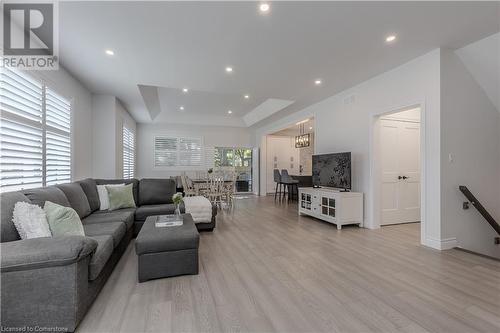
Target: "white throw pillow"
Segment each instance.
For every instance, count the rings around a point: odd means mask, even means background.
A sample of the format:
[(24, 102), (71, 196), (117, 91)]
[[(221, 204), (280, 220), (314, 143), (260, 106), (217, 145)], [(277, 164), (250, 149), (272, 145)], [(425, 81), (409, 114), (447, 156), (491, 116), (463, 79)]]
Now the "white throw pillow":
[(107, 190), (106, 191), (106, 186), (124, 186), (125, 184), (123, 183), (121, 184), (111, 184), (97, 185), (97, 189), (100, 202), (100, 210), (108, 210), (109, 208), (109, 196)]
[(43, 209), (37, 205), (35, 205), (25, 202), (17, 202), (14, 207), (13, 216), (12, 220), (22, 240), (23, 239), (27, 239), (45, 237), (51, 237), (52, 235), (47, 220), (46, 215)]

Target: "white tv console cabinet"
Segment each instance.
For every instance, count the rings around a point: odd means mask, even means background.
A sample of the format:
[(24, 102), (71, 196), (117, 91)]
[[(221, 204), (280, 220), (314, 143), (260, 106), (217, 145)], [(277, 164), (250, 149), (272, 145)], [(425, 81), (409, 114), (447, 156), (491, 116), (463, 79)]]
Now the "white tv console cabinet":
[(328, 188), (316, 188), (307, 187), (303, 188), (299, 188), (299, 215), (303, 214), (315, 217), (322, 220), (335, 224), (340, 231), (343, 225), (356, 224), (362, 227), (363, 221), (363, 193), (355, 192), (340, 192), (339, 190)]

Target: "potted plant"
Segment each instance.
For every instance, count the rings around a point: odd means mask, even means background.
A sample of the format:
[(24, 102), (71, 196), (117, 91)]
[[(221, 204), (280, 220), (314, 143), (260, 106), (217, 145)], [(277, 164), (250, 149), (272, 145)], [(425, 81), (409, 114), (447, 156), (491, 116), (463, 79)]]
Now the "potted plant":
[(172, 196), (172, 200), (175, 206), (175, 215), (179, 216), (181, 215), (180, 210), (180, 205), (183, 201), (183, 197), (182, 193), (178, 192)]

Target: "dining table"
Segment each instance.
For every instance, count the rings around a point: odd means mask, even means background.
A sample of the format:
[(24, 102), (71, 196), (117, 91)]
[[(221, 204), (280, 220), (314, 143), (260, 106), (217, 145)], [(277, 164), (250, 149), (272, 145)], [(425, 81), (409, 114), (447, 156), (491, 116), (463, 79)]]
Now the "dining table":
[[(210, 180), (208, 179), (191, 179), (194, 188), (197, 193), (200, 193), (200, 190), (203, 190), (208, 188)], [(224, 184), (226, 185), (234, 182), (232, 181), (234, 180), (223, 180)]]

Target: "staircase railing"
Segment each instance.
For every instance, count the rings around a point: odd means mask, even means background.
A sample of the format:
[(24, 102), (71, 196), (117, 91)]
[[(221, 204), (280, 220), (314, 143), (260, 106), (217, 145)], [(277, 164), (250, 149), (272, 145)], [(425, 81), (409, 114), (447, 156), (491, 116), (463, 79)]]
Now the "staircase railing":
[[(500, 225), (485, 208), (476, 198), (470, 191), (466, 186), (460, 185), (459, 189), (484, 218), (493, 228), (500, 236)], [(495, 244), (500, 244), (500, 237), (495, 237)], [(468, 210), (468, 203), (464, 202), (463, 208)]]

